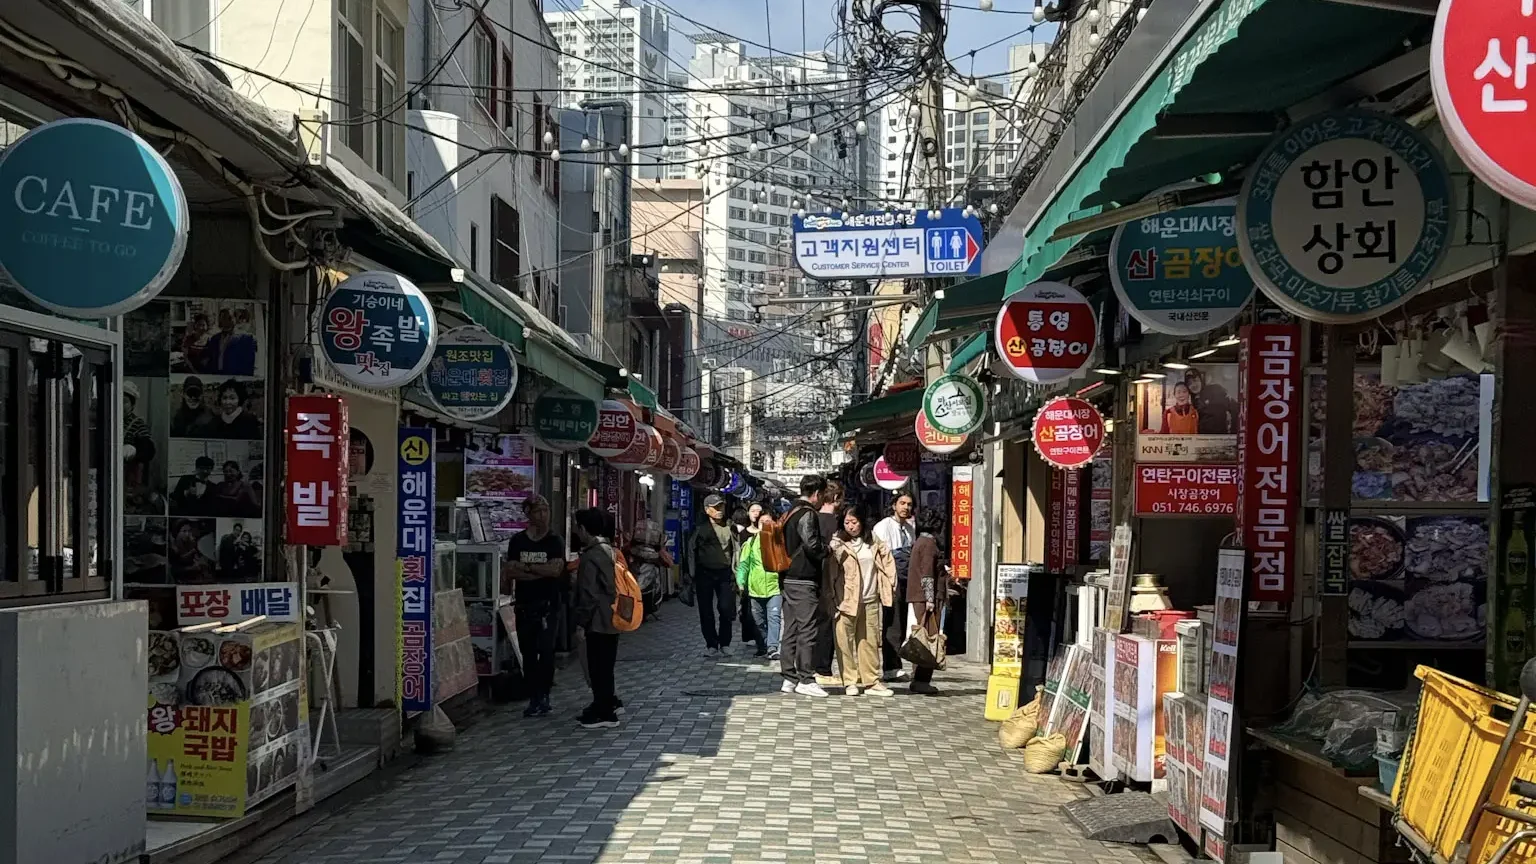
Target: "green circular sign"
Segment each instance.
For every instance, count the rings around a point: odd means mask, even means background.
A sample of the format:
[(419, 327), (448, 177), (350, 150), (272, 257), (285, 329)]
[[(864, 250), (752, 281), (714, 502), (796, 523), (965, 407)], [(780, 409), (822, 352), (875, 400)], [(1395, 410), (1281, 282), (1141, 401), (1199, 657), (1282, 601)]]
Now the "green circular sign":
[(544, 394), (536, 400), (533, 409), (533, 417), (536, 434), (547, 443), (575, 448), (585, 445), (597, 429), (598, 417), (598, 405), (590, 399), (572, 395)]
[(967, 435), (979, 428), (984, 420), (986, 411), (984, 392), (977, 382), (964, 375), (948, 374), (936, 379), (925, 389), (922, 408), (925, 419), (932, 428), (945, 435)]

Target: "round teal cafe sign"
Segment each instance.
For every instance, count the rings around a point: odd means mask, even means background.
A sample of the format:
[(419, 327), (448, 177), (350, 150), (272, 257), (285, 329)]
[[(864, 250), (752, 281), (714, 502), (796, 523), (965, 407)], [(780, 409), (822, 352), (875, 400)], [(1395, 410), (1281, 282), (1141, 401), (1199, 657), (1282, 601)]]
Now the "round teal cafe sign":
[(0, 153), (0, 272), (31, 300), (52, 311), (79, 318), (98, 318), (126, 314), (154, 298), (173, 277), (185, 252), (189, 222), (188, 205), (180, 183), (163, 157), (138, 135), (123, 127), (95, 119), (69, 118), (35, 127)]

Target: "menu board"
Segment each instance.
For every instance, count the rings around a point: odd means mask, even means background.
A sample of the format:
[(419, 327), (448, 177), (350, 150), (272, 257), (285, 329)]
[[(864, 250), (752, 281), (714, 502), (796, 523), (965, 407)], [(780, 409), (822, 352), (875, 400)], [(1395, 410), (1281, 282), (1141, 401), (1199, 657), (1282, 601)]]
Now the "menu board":
[(476, 654), (472, 644), (464, 591), (459, 588), (436, 592), (432, 609), (434, 623), (432, 644), (434, 657), (432, 670), (434, 681), (432, 692), (434, 701), (438, 704), (477, 685)]
[(1114, 765), (1119, 772), (1139, 782), (1149, 782), (1158, 778), (1154, 752), (1159, 708), (1157, 692), (1157, 643), (1153, 640), (1121, 633), (1114, 641), (1115, 663), (1111, 684), (1114, 702), (1112, 754)]
[(1061, 733), (1066, 739), (1068, 760), (1074, 761), (1081, 745), (1092, 703), (1091, 652), (1075, 644), (1063, 646), (1051, 665), (1055, 678), (1048, 674), (1046, 693), (1051, 699), (1048, 714), (1042, 699), (1042, 714), (1045, 718), (1044, 729), (1047, 734)]
[(1117, 633), (1122, 632), (1126, 626), (1126, 615), (1129, 599), (1130, 565), (1132, 546), (1132, 533), (1129, 525), (1120, 525), (1115, 528), (1110, 548), (1110, 577), (1109, 592), (1104, 623), (1107, 628)]
[(528, 526), (523, 505), (536, 491), (534, 438), (528, 435), (472, 435), (464, 454), (464, 475), (465, 497), (484, 505), (490, 518), (489, 530), (492, 539), (505, 539)]
[(1032, 570), (1029, 566), (1016, 564), (998, 564), (996, 572), (995, 601), (993, 635), (993, 659), (992, 674), (1019, 677), (1022, 673), (1029, 576)]
[(1244, 612), (1245, 554), (1244, 550), (1222, 549), (1218, 553), (1216, 595), (1211, 652), (1209, 696), (1207, 703), (1205, 747), (1200, 806), (1200, 822), (1206, 829), (1224, 836), (1230, 799), (1229, 764), (1233, 741), (1238, 651)]
[(1115, 633), (1105, 628), (1095, 628), (1091, 637), (1091, 656), (1090, 669), (1091, 707), (1088, 733), (1089, 749), (1089, 767), (1101, 779), (1108, 781), (1118, 778), (1110, 753), (1112, 746), (1112, 720), (1115, 714), (1113, 691), (1108, 683), (1114, 679), (1114, 651)]

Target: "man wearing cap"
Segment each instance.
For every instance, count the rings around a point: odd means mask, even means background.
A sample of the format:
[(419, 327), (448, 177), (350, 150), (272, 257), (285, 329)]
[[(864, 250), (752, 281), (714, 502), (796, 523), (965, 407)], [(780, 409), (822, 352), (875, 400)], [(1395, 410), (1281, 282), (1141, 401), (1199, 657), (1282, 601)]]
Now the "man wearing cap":
[(171, 510), (172, 515), (199, 515), (199, 509), (212, 488), (211, 476), (215, 463), (213, 459), (205, 455), (196, 458), (194, 464), (194, 473), (185, 475), (179, 479), (170, 496)]
[(211, 417), (211, 412), (203, 401), (204, 386), (201, 380), (196, 376), (188, 376), (181, 382), (181, 401), (171, 419), (170, 432), (171, 437), (202, 437), (196, 433)]
[(529, 717), (545, 716), (551, 712), (550, 697), (554, 676), (555, 635), (557, 605), (566, 568), (564, 540), (550, 531), (550, 504), (544, 497), (535, 494), (523, 503), (528, 527), (510, 537), (502, 574), (504, 590), (513, 594), (517, 635), (523, 658), (524, 674), (530, 699), (523, 715)]
[(719, 494), (710, 494), (703, 500), (706, 517), (693, 532), (687, 547), (687, 571), (695, 589), (702, 630), (709, 656), (718, 656), (730, 645), (736, 609), (735, 580), (733, 572), (738, 540), (733, 527), (727, 520), (725, 499)]

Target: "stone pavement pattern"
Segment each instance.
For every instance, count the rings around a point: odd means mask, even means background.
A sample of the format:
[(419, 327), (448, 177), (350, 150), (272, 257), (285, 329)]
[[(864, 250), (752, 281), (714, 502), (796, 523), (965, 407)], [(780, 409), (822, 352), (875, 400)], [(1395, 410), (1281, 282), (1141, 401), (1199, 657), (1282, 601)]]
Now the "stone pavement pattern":
[(983, 720), (984, 670), (954, 668), (938, 675), (939, 697), (913, 696), (900, 686), (895, 698), (833, 696), (825, 699), (781, 694), (779, 675), (735, 646), (723, 660), (704, 657), (695, 611), (670, 601), (657, 620), (622, 638), (616, 677), (629, 714), (620, 729), (582, 730), (573, 719), (590, 696), (576, 667), (561, 671), (551, 717), (523, 719), (521, 703), (498, 708), (461, 735), (453, 752), (426, 758), (390, 786), (312, 826), (260, 864), (520, 864), (524, 862), (894, 862), (998, 862), (1119, 864), (1157, 860), (1142, 849), (1085, 840), (1060, 814), (1059, 805), (1087, 793), (1055, 778), (1025, 775), (1019, 754), (1000, 750), (994, 725)]

